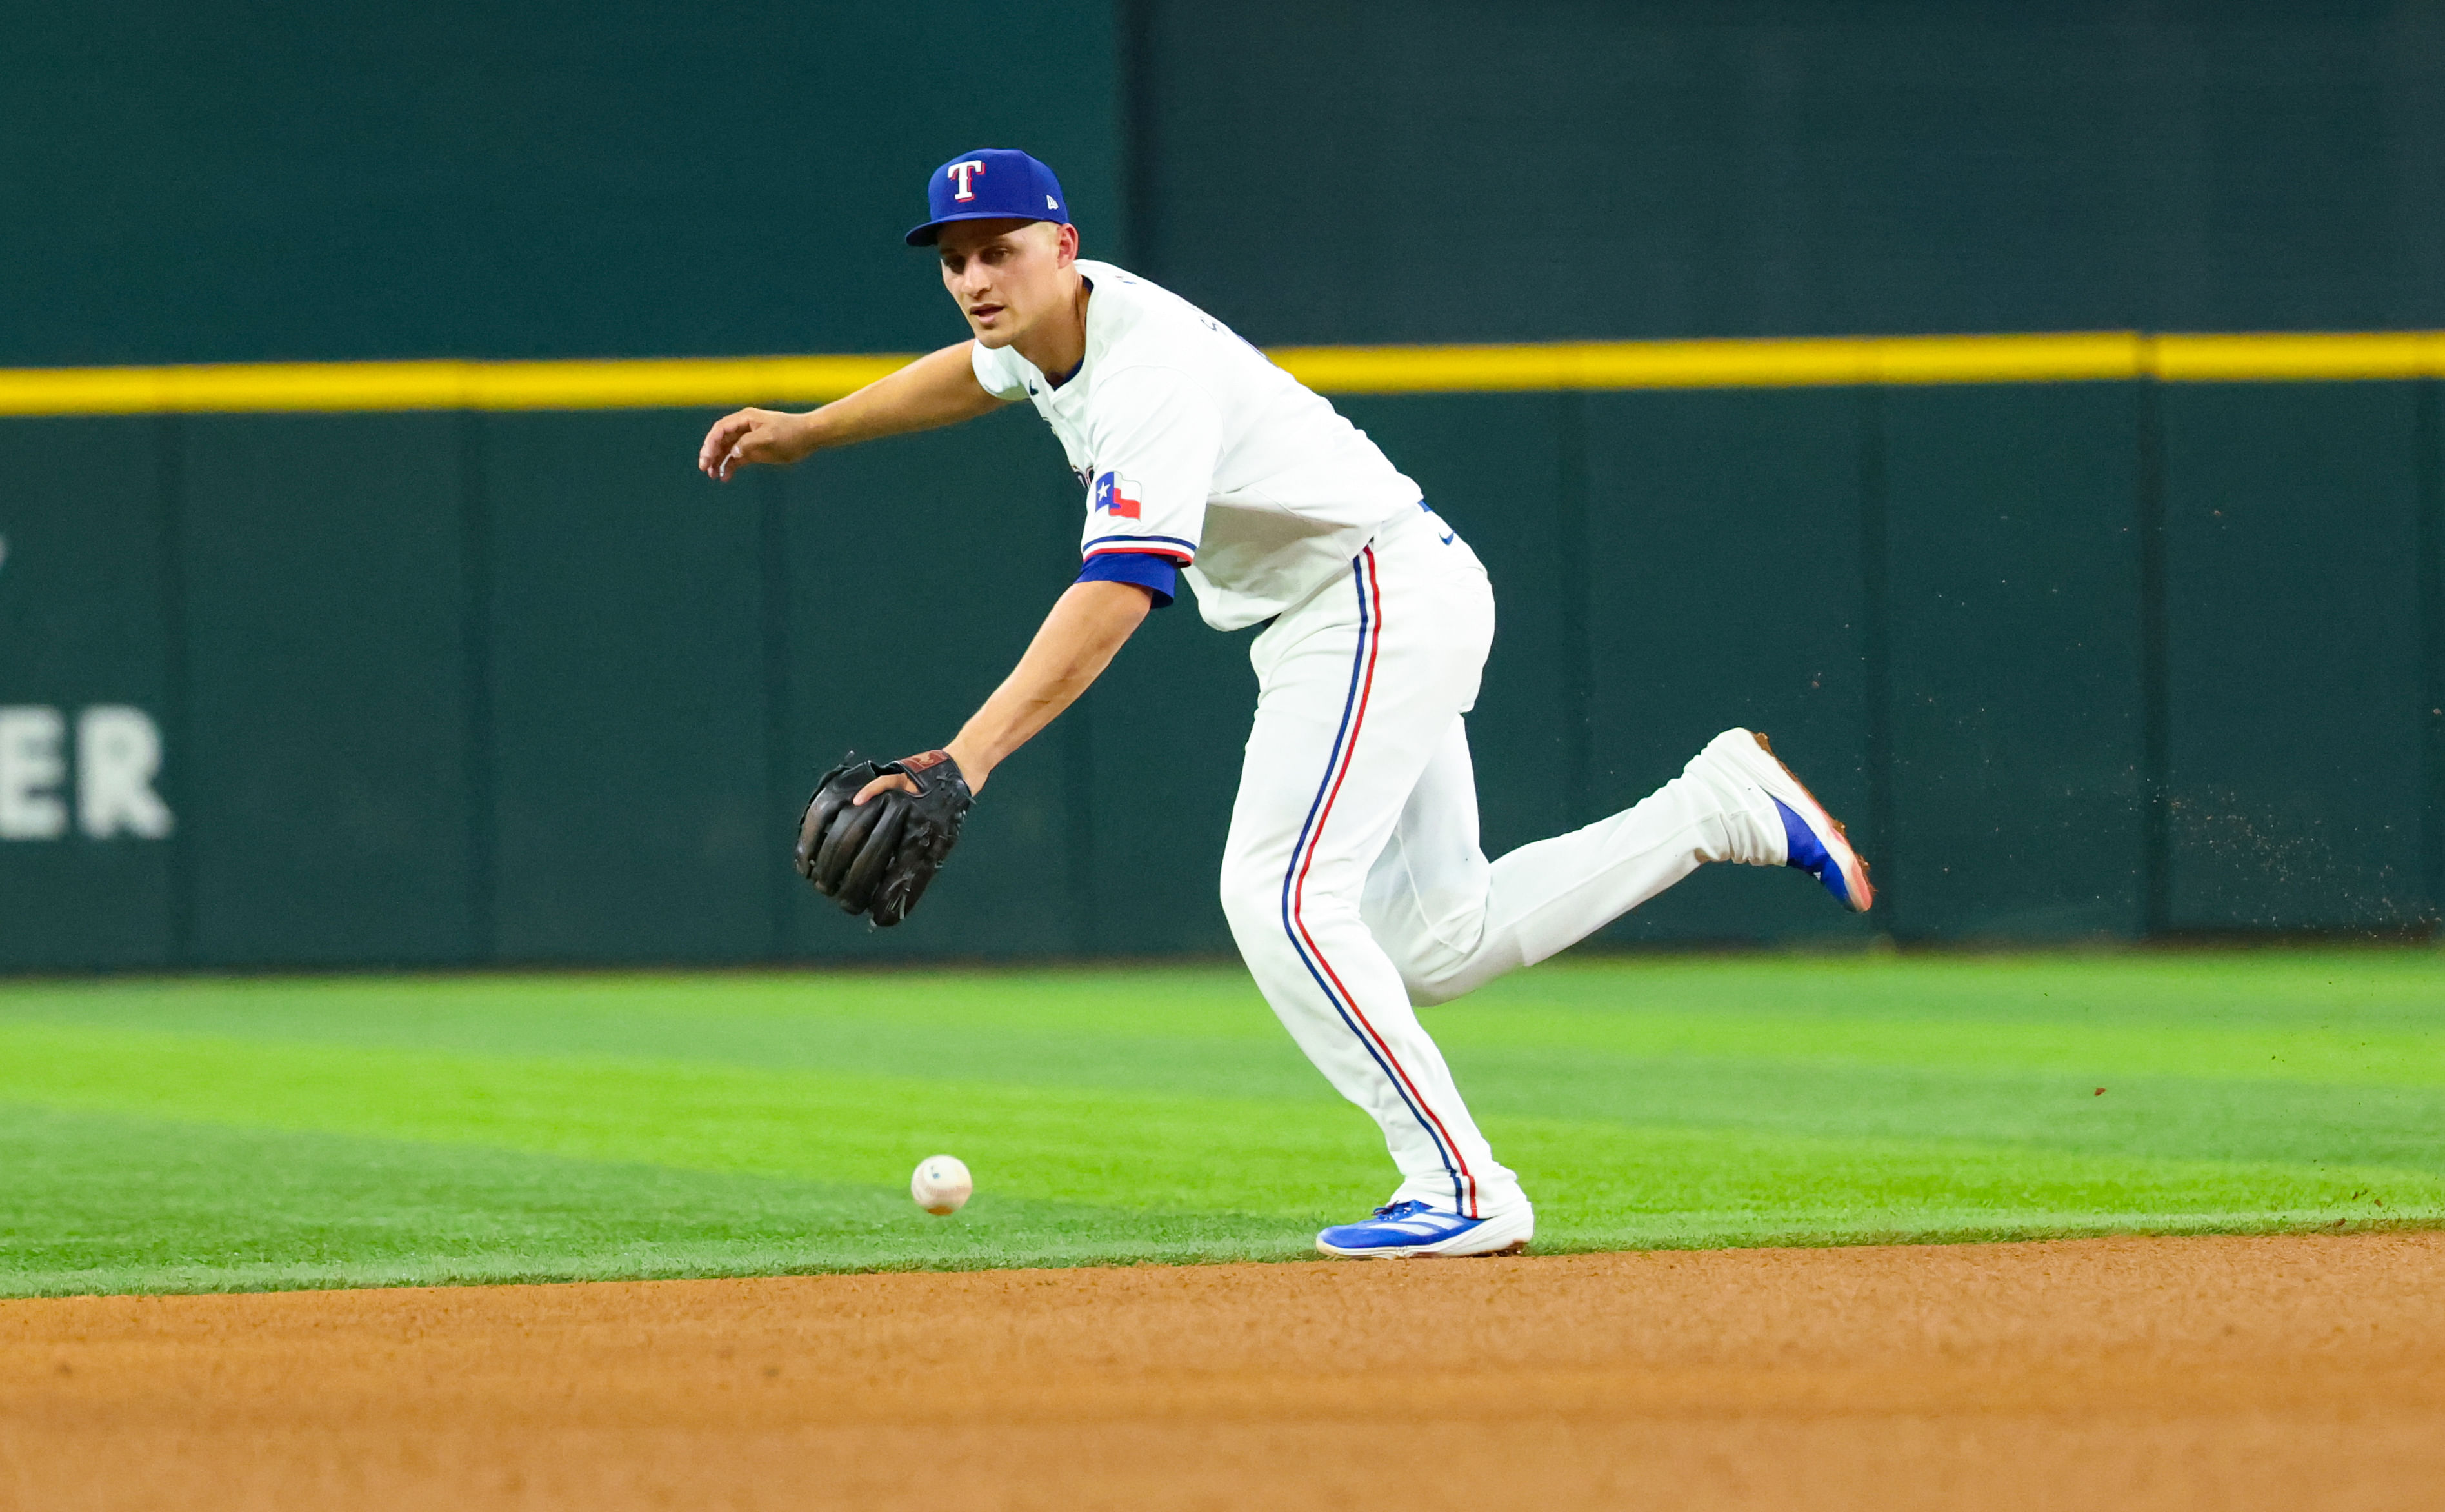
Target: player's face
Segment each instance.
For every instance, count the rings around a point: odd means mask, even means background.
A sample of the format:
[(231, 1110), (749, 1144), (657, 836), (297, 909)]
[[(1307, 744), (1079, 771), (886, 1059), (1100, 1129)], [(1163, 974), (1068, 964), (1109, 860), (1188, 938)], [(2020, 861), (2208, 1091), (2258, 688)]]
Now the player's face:
[(1042, 319), (1067, 308), (1071, 286), (1061, 274), (1074, 260), (1078, 237), (1074, 227), (1048, 222), (995, 219), (957, 222), (943, 228), (938, 245), (943, 282), (981, 345), (999, 349), (1020, 339)]

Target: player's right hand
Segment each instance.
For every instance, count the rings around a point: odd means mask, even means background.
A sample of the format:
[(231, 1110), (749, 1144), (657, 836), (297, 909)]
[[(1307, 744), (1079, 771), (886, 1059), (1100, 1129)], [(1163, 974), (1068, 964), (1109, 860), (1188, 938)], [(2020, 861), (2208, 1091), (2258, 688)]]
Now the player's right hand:
[(810, 449), (802, 436), (803, 416), (748, 407), (723, 417), (711, 427), (700, 451), (699, 470), (718, 481), (727, 481), (738, 468), (749, 463), (782, 465), (799, 460)]

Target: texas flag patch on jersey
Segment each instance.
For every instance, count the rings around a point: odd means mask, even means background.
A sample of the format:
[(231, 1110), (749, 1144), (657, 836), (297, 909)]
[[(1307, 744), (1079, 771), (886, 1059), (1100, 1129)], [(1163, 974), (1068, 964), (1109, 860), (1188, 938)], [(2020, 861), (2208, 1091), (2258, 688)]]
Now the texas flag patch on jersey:
[(1137, 519), (1141, 517), (1141, 499), (1139, 488), (1133, 481), (1113, 472), (1108, 471), (1096, 477), (1092, 486), (1091, 512), (1104, 511), (1118, 518)]

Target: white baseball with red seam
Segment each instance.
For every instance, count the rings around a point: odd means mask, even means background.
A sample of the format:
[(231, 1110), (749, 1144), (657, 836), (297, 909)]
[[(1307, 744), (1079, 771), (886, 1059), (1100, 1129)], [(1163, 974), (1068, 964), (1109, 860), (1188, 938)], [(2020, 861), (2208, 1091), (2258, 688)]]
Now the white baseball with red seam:
[(935, 1216), (948, 1216), (958, 1211), (972, 1195), (974, 1183), (968, 1167), (957, 1157), (945, 1154), (930, 1157), (919, 1164), (911, 1179), (911, 1196), (921, 1208)]

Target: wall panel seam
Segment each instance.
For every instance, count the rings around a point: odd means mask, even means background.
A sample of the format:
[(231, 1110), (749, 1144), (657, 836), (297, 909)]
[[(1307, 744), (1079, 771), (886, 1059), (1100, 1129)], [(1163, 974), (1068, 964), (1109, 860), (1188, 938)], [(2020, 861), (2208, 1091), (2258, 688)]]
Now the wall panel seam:
[(169, 840), (168, 959), (176, 967), (195, 964), (198, 857), (195, 834), (197, 789), (184, 777), (195, 760), (185, 566), (185, 514), (184, 422), (176, 415), (164, 415), (155, 425), (157, 516), (160, 544), (159, 595), (162, 632), (163, 748), (161, 781), (174, 818)]
[(463, 781), (466, 786), (469, 955), (476, 962), (492, 961), (498, 950), (496, 763), (494, 710), (492, 500), (483, 417), (471, 411), (461, 416), (458, 436), (462, 637)]
[(2420, 384), (2415, 397), (2416, 530), (2417, 624), (2419, 635), (2422, 811), (2420, 828), (2423, 912), (2432, 924), (2445, 910), (2445, 413), (2440, 413), (2440, 383), (2433, 379)]
[(2170, 929), (2172, 887), (2171, 700), (2168, 533), (2162, 398), (2157, 384), (2135, 384), (2138, 446), (2136, 496), (2139, 625), (2141, 738), (2140, 757), (2142, 935), (2156, 937)]
[(1907, 934), (1901, 907), (1908, 895), (1898, 885), (1902, 870), (1895, 810), (1896, 769), (1894, 688), (1892, 665), (1892, 623), (1889, 501), (1887, 471), (1887, 424), (1881, 390), (1872, 386), (1861, 390), (1856, 416), (1865, 700), (1865, 725), (1870, 843), (1883, 870), (1876, 882), (1877, 904), (1883, 914), (1883, 933), (1898, 938)]

